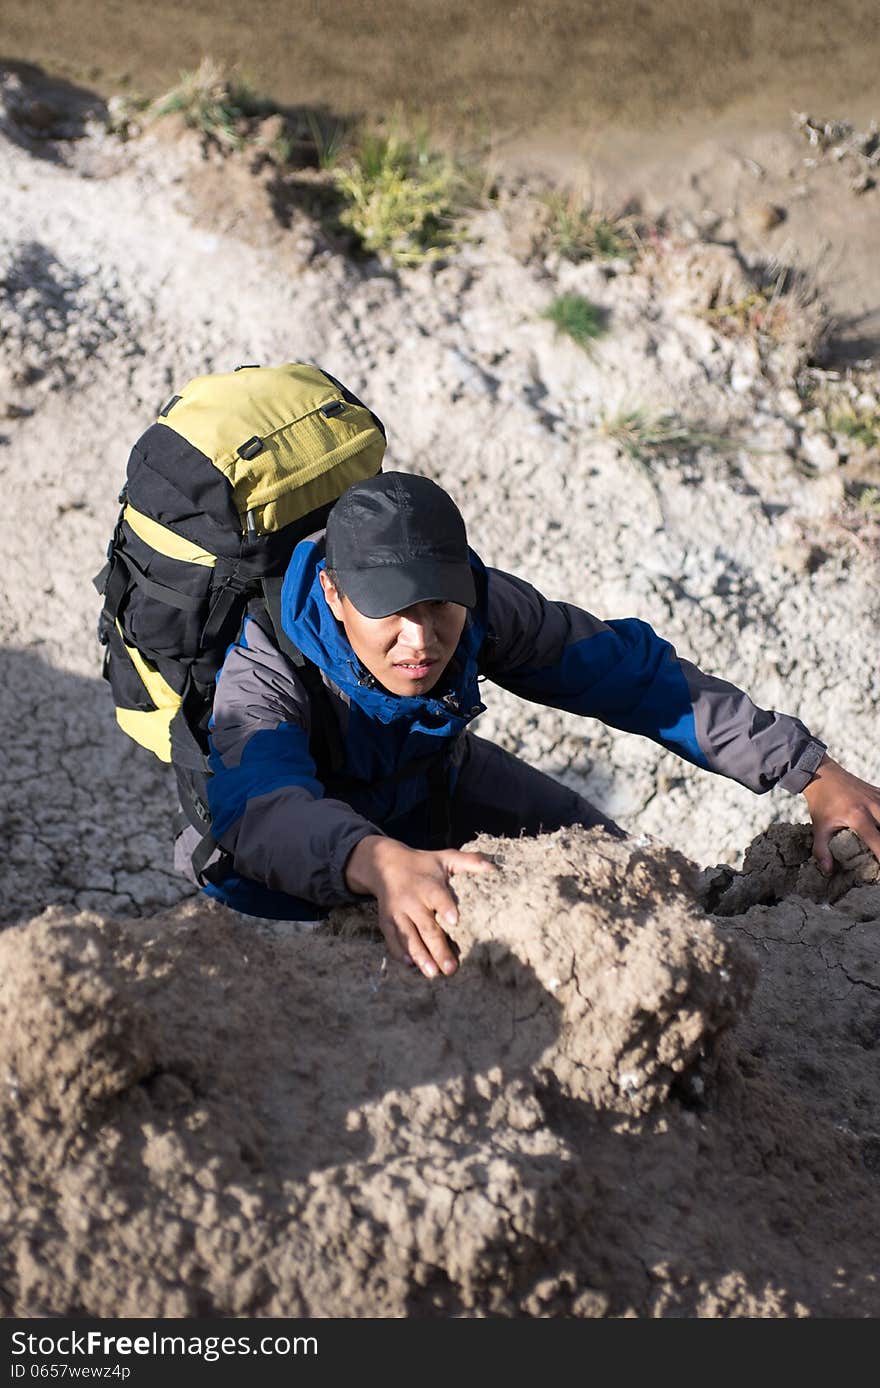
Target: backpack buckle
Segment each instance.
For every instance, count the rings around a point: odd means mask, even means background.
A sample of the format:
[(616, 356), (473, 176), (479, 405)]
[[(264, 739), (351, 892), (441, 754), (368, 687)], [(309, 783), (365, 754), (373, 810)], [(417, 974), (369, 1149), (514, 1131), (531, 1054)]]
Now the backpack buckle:
[(257, 456), (265, 447), (264, 441), (260, 437), (255, 435), (250, 438), (236, 449), (238, 456), (244, 460), (251, 460)]

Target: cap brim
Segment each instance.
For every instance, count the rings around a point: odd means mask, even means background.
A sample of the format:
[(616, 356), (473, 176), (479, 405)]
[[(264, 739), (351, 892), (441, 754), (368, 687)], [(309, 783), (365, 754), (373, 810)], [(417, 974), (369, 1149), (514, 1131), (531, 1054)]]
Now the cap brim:
[(392, 565), (349, 571), (337, 570), (343, 593), (362, 615), (372, 618), (385, 617), (420, 602), (431, 601), (448, 601), (472, 608), (476, 602), (476, 591), (472, 571), (469, 565), (459, 562), (446, 564), (433, 558), (422, 560), (410, 560), (404, 565)]

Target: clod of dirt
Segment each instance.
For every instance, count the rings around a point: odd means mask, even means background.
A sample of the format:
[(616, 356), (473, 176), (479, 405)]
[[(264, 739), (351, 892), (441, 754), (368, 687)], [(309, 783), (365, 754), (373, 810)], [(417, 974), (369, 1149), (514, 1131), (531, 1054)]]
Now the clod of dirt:
[[(777, 824), (757, 837), (746, 851), (741, 874), (724, 867), (706, 870), (701, 877), (700, 894), (707, 908), (719, 916), (740, 915), (756, 904), (773, 905), (785, 898), (796, 896), (822, 903), (834, 903), (856, 887), (880, 882), (880, 863), (855, 834), (846, 829), (832, 837), (830, 849), (836, 866), (830, 877), (824, 876), (812, 854), (812, 828), (807, 825)], [(879, 885), (874, 892), (880, 902)]]
[[(617, 842), (600, 831), (564, 830), (552, 836), (513, 843), (509, 840), (480, 840), (478, 845), (499, 863), (500, 876), (460, 875), (455, 884), (462, 903), (462, 926), (458, 934), (465, 962), (516, 990), (515, 1011), (536, 1017), (551, 998), (563, 1013), (559, 1036), (545, 1056), (546, 1066), (568, 1095), (598, 1107), (641, 1113), (667, 1098), (671, 1083), (713, 1050), (716, 1037), (747, 1004), (752, 976), (749, 958), (725, 946), (696, 908), (692, 893), (693, 868), (682, 856), (651, 840)], [(486, 935), (484, 922), (492, 922), (491, 936)]]
[(880, 970), (877, 957), (877, 932), (880, 921), (880, 867), (855, 834), (844, 830), (830, 841), (835, 871), (826, 879), (811, 856), (812, 831), (806, 826), (777, 825), (754, 841), (746, 854), (743, 873), (735, 874), (726, 868), (703, 874), (701, 891), (725, 935), (756, 950), (760, 965), (752, 1007), (737, 1027), (737, 1040), (747, 1072), (771, 1074), (786, 1093), (804, 1095), (815, 1118), (847, 1138), (855, 1159), (876, 1175), (880, 1142), (876, 1115), (880, 1106), (880, 1081), (873, 1058), (880, 1043)]

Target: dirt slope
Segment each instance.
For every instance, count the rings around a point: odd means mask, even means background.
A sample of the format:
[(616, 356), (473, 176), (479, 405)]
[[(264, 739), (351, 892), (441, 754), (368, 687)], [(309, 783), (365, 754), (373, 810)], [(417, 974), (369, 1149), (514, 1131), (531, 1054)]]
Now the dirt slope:
[[(461, 880), (460, 973), (435, 985), (386, 960), (366, 912), (339, 912), (333, 932), (255, 929), (222, 909), (189, 905), (150, 919), (116, 921), (54, 909), (0, 938), (0, 1045), (5, 1071), (0, 1110), (4, 1297), (7, 1314), (359, 1316), (445, 1315), (876, 1316), (877, 1083), (865, 1062), (877, 1043), (879, 885), (852, 885), (833, 905), (796, 896), (713, 921), (699, 907), (694, 866), (661, 845), (578, 830), (529, 841), (479, 841), (500, 865), (500, 881)], [(766, 873), (760, 867), (725, 888), (767, 899)], [(802, 855), (803, 839), (791, 830), (777, 841), (791, 862)]]

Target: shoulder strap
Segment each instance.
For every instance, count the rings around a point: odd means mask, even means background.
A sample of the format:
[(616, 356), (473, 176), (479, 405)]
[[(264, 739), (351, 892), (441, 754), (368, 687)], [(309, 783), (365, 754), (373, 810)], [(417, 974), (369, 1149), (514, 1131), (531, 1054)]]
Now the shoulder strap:
[(303, 654), (287, 635), (283, 627), (281, 616), (281, 596), (283, 584), (283, 576), (261, 578), (264, 607), (270, 620), (275, 640), (281, 650), (300, 671), (307, 662)]
[(338, 774), (345, 762), (345, 751), (340, 726), (330, 701), (330, 696), (319, 669), (306, 658), (284, 630), (281, 618), (281, 593), (284, 577), (268, 577), (261, 580), (264, 606), (270, 621), (275, 641), (284, 655), (296, 666), (298, 674), (305, 686), (309, 695), (312, 714), (310, 749), (316, 764), (328, 767), (332, 775)]

